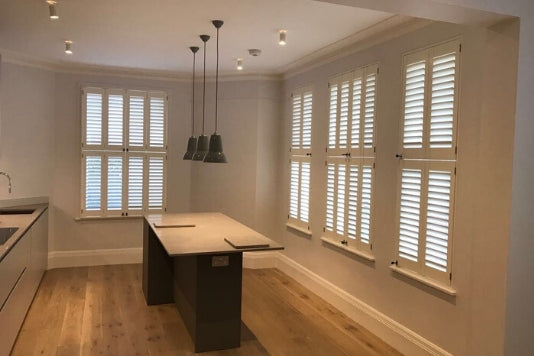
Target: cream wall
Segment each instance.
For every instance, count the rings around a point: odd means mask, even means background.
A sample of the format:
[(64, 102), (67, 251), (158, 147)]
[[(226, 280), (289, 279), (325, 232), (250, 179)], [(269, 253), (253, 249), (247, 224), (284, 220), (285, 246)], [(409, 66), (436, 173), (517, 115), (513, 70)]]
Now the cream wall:
[[(192, 170), (191, 181), (191, 206), (193, 211), (220, 211), (276, 239), (276, 211), (279, 188), (277, 184), (279, 179), (278, 160), (279, 143), (278, 138), (280, 119), (280, 80), (259, 79), (234, 82), (221, 82), (219, 89), (219, 131), (223, 140), (224, 152), (228, 160), (228, 164), (207, 164), (191, 161)], [(206, 105), (206, 132), (208, 136), (213, 132), (214, 104), (212, 92), (212, 82), (208, 87)], [(199, 102), (202, 98), (198, 94)], [(197, 112), (201, 112), (200, 106)]]
[(53, 172), (50, 168), (54, 165), (54, 111), (55, 107), (54, 94), (55, 77), (52, 71), (3, 62), (0, 66), (1, 99), (0, 114), (0, 171), (5, 171), (12, 176), (12, 193), (8, 194), (8, 180), (4, 177), (0, 177), (0, 199), (6, 199), (39, 196), (48, 196), (51, 191)]
[[(312, 84), (314, 91), (312, 141), (311, 214), (312, 239), (288, 229), (283, 232), (285, 254), (362, 301), (455, 355), (498, 355), (502, 353), (504, 338), (506, 263), (507, 259), (513, 131), (513, 111), (515, 79), (514, 56), (495, 56), (496, 52), (518, 49), (512, 28), (510, 40), (502, 40), (495, 32), (444, 24), (433, 24), (415, 32), (291, 77), (285, 83), (285, 98), (296, 87)], [(398, 145), (398, 131), (401, 114), (401, 69), (402, 53), (452, 38), (462, 36), (462, 42), (459, 133), (453, 251), (453, 286), (459, 294), (454, 298), (392, 272), (388, 267), (395, 258), (396, 210), (398, 161), (394, 158)], [(326, 172), (324, 163), (328, 128), (328, 77), (374, 62), (380, 63), (377, 103), (377, 146), (375, 180), (373, 247), (376, 263), (371, 263), (321, 243), (320, 238), (324, 223)], [(286, 105), (284, 131), (284, 177), (288, 177), (287, 153), (289, 148), (290, 120), (290, 106)], [(288, 201), (284, 193), (279, 222), (281, 226), (286, 219)], [(510, 71), (500, 70), (502, 63), (510, 64)], [(493, 73), (497, 69), (504, 73), (496, 78)], [(284, 182), (284, 192), (288, 190), (287, 178)], [(494, 56), (491, 62), (485, 58), (490, 54)], [(501, 87), (510, 91), (501, 94)], [(494, 100), (499, 93), (499, 101)]]

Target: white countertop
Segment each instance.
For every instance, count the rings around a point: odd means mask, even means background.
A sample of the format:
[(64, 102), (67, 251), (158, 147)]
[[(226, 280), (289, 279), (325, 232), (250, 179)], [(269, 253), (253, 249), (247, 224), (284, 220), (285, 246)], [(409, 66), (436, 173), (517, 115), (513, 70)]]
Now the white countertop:
[(39, 217), (48, 207), (48, 203), (30, 204), (20, 205), (20, 201), (16, 201), (15, 205), (12, 200), (11, 203), (0, 203), (0, 208), (4, 209), (34, 209), (33, 214), (28, 214), (0, 215), (0, 228), (14, 227), (18, 229), (4, 244), (0, 245), (0, 262), (8, 252), (17, 242)]
[[(177, 256), (222, 253), (230, 253), (250, 251), (281, 250), (284, 246), (221, 213), (182, 213), (180, 214), (149, 214), (144, 217), (159, 239), (169, 256), (173, 257)], [(269, 247), (248, 247), (236, 249), (223, 239), (234, 238), (242, 243), (250, 242), (251, 245), (266, 244)], [(155, 227), (162, 225), (194, 225), (194, 227)]]

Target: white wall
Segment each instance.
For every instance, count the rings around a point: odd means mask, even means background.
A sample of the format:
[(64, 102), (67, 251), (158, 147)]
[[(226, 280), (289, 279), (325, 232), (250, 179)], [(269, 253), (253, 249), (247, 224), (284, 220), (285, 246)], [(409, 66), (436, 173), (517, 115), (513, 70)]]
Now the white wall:
[[(509, 41), (499, 42), (494, 32), (443, 24), (434, 24), (402, 37), (290, 77), (285, 84), (285, 98), (295, 87), (312, 84), (314, 91), (312, 142), (311, 223), (313, 238), (305, 238), (290, 229), (285, 229), (283, 242), (286, 255), (362, 301), (455, 355), (498, 355), (503, 351), (504, 340), (506, 262), (508, 242), (513, 126), (513, 110), (515, 79), (514, 53), (518, 45), (511, 32)], [(460, 88), (458, 159), (453, 250), (453, 286), (458, 292), (456, 299), (389, 271), (389, 264), (395, 257), (397, 173), (398, 130), (401, 116), (401, 69), (402, 53), (459, 36), (463, 37)], [(374, 62), (380, 63), (377, 103), (377, 152), (375, 176), (374, 246), (375, 263), (370, 263), (321, 243), (319, 239), (324, 225), (326, 173), (324, 165), (328, 126), (328, 77)], [(288, 177), (287, 153), (290, 130), (290, 106), (286, 104), (284, 132), (284, 176)], [(279, 226), (285, 222), (288, 201), (285, 193), (279, 216)], [(511, 68), (495, 78), (494, 72), (503, 63), (509, 63)], [(511, 48), (511, 56), (495, 56), (496, 52), (504, 53)], [(493, 54), (492, 62), (485, 59), (488, 54)], [(283, 191), (287, 193), (288, 183), (286, 178)], [(499, 100), (495, 100), (495, 95), (500, 93)]]
[(57, 73), (55, 77), (55, 97), (56, 117), (54, 122), (55, 136), (55, 150), (54, 161), (51, 165), (54, 176), (50, 199), (51, 205), (50, 220), (51, 230), (50, 251), (88, 250), (142, 247), (142, 219), (83, 221), (75, 221), (80, 211), (80, 189), (81, 159), (80, 151), (81, 123), (80, 115), (81, 111), (81, 87), (87, 84), (108, 87), (145, 90), (149, 89), (166, 90), (169, 96), (168, 146), (167, 207), (169, 212), (189, 211), (190, 163), (182, 160), (190, 130), (190, 104), (191, 96), (189, 84), (155, 80), (67, 73)]
[(0, 177), (0, 199), (7, 199), (50, 195), (53, 172), (50, 168), (54, 163), (54, 128), (53, 124), (54, 116), (54, 73), (51, 71), (3, 62), (1, 66), (0, 80), (1, 84), (0, 143), (0, 171), (5, 171), (12, 176), (12, 193), (8, 194), (8, 180), (4, 177)]
[[(273, 238), (278, 238), (274, 232), (277, 200), (279, 196), (278, 175), (278, 137), (280, 118), (280, 82), (275, 80), (248, 80), (236, 82), (221, 82), (219, 89), (219, 132), (222, 136), (224, 152), (228, 160), (228, 164), (208, 164), (192, 161), (191, 190), (192, 211), (220, 211), (241, 222), (255, 228)], [(211, 82), (207, 90), (206, 111), (206, 135), (213, 133), (214, 103)], [(201, 116), (201, 106), (197, 111)], [(198, 94), (199, 102), (202, 98)]]

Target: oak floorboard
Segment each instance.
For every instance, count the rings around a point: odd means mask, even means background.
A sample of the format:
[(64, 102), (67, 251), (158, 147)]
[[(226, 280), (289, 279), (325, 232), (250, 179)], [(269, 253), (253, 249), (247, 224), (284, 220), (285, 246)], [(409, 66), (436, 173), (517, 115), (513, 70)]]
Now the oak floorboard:
[[(46, 272), (13, 348), (11, 356), (47, 355), (54, 356), (90, 356), (95, 355), (184, 356), (195, 355), (193, 343), (174, 304), (147, 306), (142, 291), (142, 265), (113, 265), (50, 270)], [(239, 348), (201, 353), (206, 356), (323, 355), (333, 356), (342, 355), (372, 356), (401, 354), (294, 280), (276, 269), (251, 270), (245, 269), (243, 273), (242, 319), (254, 336), (243, 339)]]

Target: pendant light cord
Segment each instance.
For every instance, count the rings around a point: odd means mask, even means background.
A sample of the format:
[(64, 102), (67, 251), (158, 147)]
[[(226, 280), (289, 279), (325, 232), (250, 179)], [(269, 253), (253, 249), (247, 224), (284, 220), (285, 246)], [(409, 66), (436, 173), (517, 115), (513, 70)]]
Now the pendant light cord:
[(217, 28), (217, 36), (216, 49), (217, 53), (216, 60), (216, 78), (215, 97), (215, 134), (217, 134), (218, 124), (218, 79), (219, 59), (219, 28)]
[(202, 129), (202, 134), (204, 137), (205, 121), (205, 102), (206, 82), (206, 41), (204, 41), (204, 60), (203, 79), (203, 97), (202, 101), (203, 105), (203, 110)]
[(192, 90), (192, 130), (191, 134), (192, 138), (194, 136), (195, 128), (194, 112), (195, 106), (195, 74), (196, 56), (196, 52), (193, 52), (193, 71)]

